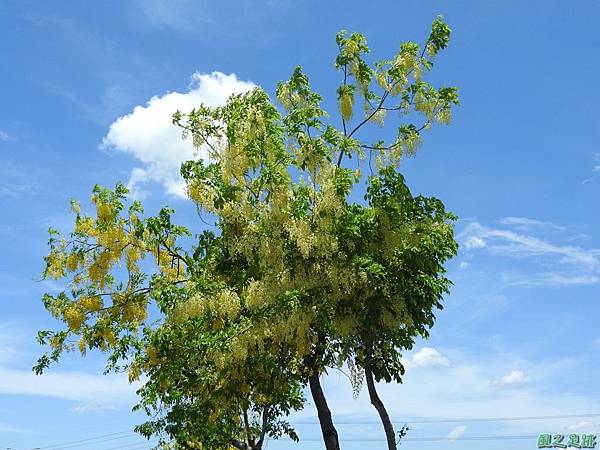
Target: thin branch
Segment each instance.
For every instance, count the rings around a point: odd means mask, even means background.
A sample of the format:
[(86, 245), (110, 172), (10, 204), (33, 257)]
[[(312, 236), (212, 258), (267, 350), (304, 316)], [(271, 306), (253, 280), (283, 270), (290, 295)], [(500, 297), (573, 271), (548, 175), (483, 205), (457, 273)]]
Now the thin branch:
[(352, 382), (351, 377), (346, 372), (341, 369), (337, 367), (334, 367), (332, 368), (338, 371), (343, 374), (343, 375), (347, 377), (348, 381)]
[(162, 244), (165, 248), (170, 256), (179, 260), (180, 260), (186, 264), (187, 264), (187, 262), (185, 258), (175, 251), (170, 248), (168, 244), (167, 246), (166, 240), (169, 236), (165, 236), (165, 241), (162, 242)]
[[(399, 145), (401, 145), (397, 142), (395, 143), (385, 147), (378, 147), (365, 144), (361, 144), (361, 148), (372, 150), (384, 151), (391, 150)], [(431, 119), (428, 119), (423, 125), (416, 130), (417, 135), (418, 134), (432, 123)]]
[[(361, 127), (374, 117), (375, 114), (382, 109), (385, 101), (389, 95), (391, 91), (397, 84), (401, 82), (401, 79), (399, 79), (390, 86), (390, 89), (386, 89), (385, 93), (382, 96), (379, 103), (376, 108), (351, 131), (347, 136), (349, 138), (353, 136)], [(420, 57), (421, 60), (425, 53), (427, 46), (429, 42), (429, 37), (423, 47)], [(342, 162), (343, 154), (341, 151), (338, 159), (337, 166), (340, 167)], [(411, 104), (414, 99), (414, 93), (411, 99)], [(407, 77), (411, 75), (412, 69), (407, 75)]]
[[(352, 137), (357, 130), (359, 129), (366, 123), (380, 110), (390, 93), (390, 90), (386, 90), (386, 91), (382, 96), (377, 108), (375, 108), (371, 114), (370, 114), (353, 129), (348, 136), (348, 137)], [(399, 80), (391, 86), (391, 88), (395, 87), (395, 86), (399, 81)]]
[(201, 131), (192, 129), (190, 126), (180, 125), (179, 125), (182, 129), (186, 130), (192, 133), (197, 133), (202, 139), (206, 145), (208, 145), (215, 155), (218, 155), (218, 152), (214, 146), (210, 143), (206, 137)]

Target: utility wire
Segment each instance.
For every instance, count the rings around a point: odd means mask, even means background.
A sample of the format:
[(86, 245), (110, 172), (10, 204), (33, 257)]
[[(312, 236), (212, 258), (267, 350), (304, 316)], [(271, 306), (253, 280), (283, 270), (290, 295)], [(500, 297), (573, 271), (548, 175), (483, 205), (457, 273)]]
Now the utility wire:
[[(477, 418), (454, 418), (423, 420), (411, 420), (403, 421), (394, 419), (393, 423), (412, 424), (432, 424), (455, 423), (492, 422), (549, 420), (560, 419), (585, 418), (600, 417), (600, 413), (589, 413), (585, 414), (550, 415), (540, 416), (519, 416), (499, 417)], [(36, 448), (40, 450), (59, 450), (73, 448), (78, 446), (83, 443), (96, 445), (111, 441), (139, 435), (131, 430), (123, 431), (100, 435), (78, 440), (75, 440)], [(481, 440), (504, 439), (528, 439), (533, 436), (475, 436), (473, 437), (462, 437), (454, 440)], [(380, 424), (380, 422), (374, 421), (336, 421), (335, 425), (371, 425)], [(448, 437), (436, 437), (414, 438), (404, 437), (403, 441), (431, 441), (448, 440)], [(319, 422), (311, 421), (292, 421), (293, 425), (315, 425)], [(148, 445), (148, 443), (136, 443), (112, 448), (113, 449), (126, 448), (127, 445)], [(303, 439), (303, 441), (311, 441), (311, 439)], [(351, 438), (345, 441), (353, 441)], [(365, 440), (369, 442), (372, 440)]]
[[(413, 442), (438, 442), (445, 441), (449, 442), (458, 441), (489, 441), (512, 440), (523, 440), (534, 439), (538, 437), (537, 435), (490, 435), (486, 436), (466, 436), (450, 439), (446, 436), (430, 437), (422, 437), (410, 438), (406, 437), (402, 438), (400, 442), (410, 441)], [(342, 439), (339, 442), (386, 442), (386, 439), (352, 438)], [(319, 442), (323, 439), (317, 438), (306, 438), (299, 441), (302, 442)]]
[[(502, 417), (476, 418), (451, 418), (443, 419), (421, 420), (394, 420), (391, 422), (398, 424), (431, 424), (452, 423), (487, 422), (521, 421), (540, 420), (564, 419), (577, 418), (585, 418), (600, 417), (600, 413), (592, 413), (588, 414), (553, 415), (541, 416), (524, 416)], [(382, 422), (376, 421), (334, 421), (335, 425), (362, 425), (379, 424)], [(292, 423), (298, 425), (311, 425), (318, 424), (318, 422), (312, 421), (292, 421)]]
[[(40, 450), (47, 450), (59, 448), (69, 447), (73, 444), (79, 444), (87, 442), (99, 440), (102, 441), (111, 440), (115, 439), (114, 436), (127, 434), (132, 435), (138, 435), (131, 430), (127, 430), (123, 431), (106, 434), (83, 439), (70, 441), (36, 448)], [(110, 438), (108, 439), (102, 439), (104, 438)], [(126, 435), (122, 437), (127, 437)]]
[[(92, 441), (87, 443), (88, 445), (113, 441), (123, 439), (140, 438), (141, 436), (135, 433), (131, 433), (133, 434), (124, 435), (105, 439)], [(62, 446), (55, 449), (54, 450), (72, 449), (81, 447), (81, 443), (72, 444), (67, 446)], [(140, 442), (136, 442), (136, 444), (138, 443)]]
[(148, 442), (130, 444), (112, 447), (104, 449), (102, 450), (115, 450), (119, 449), (126, 450), (124, 449), (131, 450), (142, 449), (147, 447), (149, 448), (153, 446), (159, 442), (157, 441), (146, 441)]
[(446, 423), (469, 422), (492, 422), (515, 421), (544, 420), (562, 419), (583, 418), (600, 417), (600, 413), (592, 413), (588, 414), (580, 414), (558, 415), (536, 416), (524, 416), (502, 417), (480, 418), (458, 419), (444, 419), (434, 420), (412, 421), (406, 422), (409, 423), (417, 424), (436, 423)]

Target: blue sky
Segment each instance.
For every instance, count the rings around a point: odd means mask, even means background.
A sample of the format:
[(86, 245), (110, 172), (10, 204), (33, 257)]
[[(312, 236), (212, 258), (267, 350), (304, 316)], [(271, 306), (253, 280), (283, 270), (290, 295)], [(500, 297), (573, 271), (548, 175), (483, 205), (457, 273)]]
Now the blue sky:
[[(374, 6), (355, 1), (322, 2), (275, 0), (200, 2), (181, 0), (164, 1), (44, 2), (8, 0), (0, 3), (0, 234), (3, 250), (0, 257), (0, 446), (22, 450), (123, 431), (143, 419), (129, 411), (136, 397), (122, 377), (103, 377), (100, 356), (70, 357), (38, 379), (29, 370), (40, 352), (33, 339), (38, 329), (53, 326), (40, 301), (41, 294), (58, 286), (39, 281), (49, 226), (69, 230), (69, 198), (87, 199), (94, 183), (112, 185), (119, 180), (130, 184), (151, 213), (166, 203), (174, 206), (183, 222), (193, 217), (191, 205), (179, 196), (176, 165), (191, 149), (165, 121), (173, 108), (220, 100), (228, 92), (255, 84), (272, 93), (277, 81), (286, 78), (297, 64), (302, 65), (331, 110), (339, 77), (333, 68), (336, 32), (342, 28), (366, 33), (375, 57), (391, 56), (402, 40), (422, 40), (434, 16), (443, 13), (453, 30), (452, 44), (436, 63), (433, 82), (459, 86), (462, 103), (451, 126), (430, 131), (418, 156), (401, 167), (414, 193), (437, 196), (460, 217), (456, 232), (462, 248), (448, 268), (455, 284), (428, 342), (421, 342), (406, 358), (408, 370), (403, 385), (380, 387), (395, 421), (416, 421), (408, 438), (442, 437), (441, 442), (406, 441), (406, 449), (480, 449), (483, 442), (451, 440), (460, 436), (533, 435), (543, 432), (600, 432), (600, 417), (478, 422), (467, 419), (499, 417), (600, 414), (600, 336), (596, 318), (600, 313), (600, 252), (598, 195), (600, 191), (599, 92), (597, 88), (600, 4), (590, 1), (383, 1)], [(354, 402), (345, 376), (334, 372), (324, 381), (345, 449), (383, 448), (384, 443), (356, 441), (383, 438), (375, 414), (364, 395)], [(284, 442), (268, 444), (271, 449), (322, 449), (311, 404), (295, 419), (305, 441), (300, 447)], [(89, 449), (132, 448), (143, 440), (124, 433), (70, 446)], [(485, 441), (485, 448), (535, 449), (535, 438), (510, 441)]]

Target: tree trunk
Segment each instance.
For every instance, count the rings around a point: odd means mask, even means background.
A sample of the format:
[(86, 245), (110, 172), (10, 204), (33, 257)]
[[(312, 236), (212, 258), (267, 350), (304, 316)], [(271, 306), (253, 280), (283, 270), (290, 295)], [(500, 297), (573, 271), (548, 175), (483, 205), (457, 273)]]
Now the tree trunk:
[(257, 450), (261, 450), (263, 445), (263, 444), (267, 431), (268, 422), (269, 418), (269, 414), (270, 406), (265, 406), (264, 408), (263, 406), (262, 417), (262, 424), (260, 436), (258, 441), (256, 444), (255, 449)]
[(331, 413), (329, 408), (321, 386), (320, 384), (319, 375), (315, 369), (309, 378), (310, 389), (313, 399), (318, 412), (318, 416), (322, 432), (323, 437), (327, 450), (340, 450), (337, 432), (333, 423)]
[(388, 450), (397, 450), (396, 438), (393, 426), (389, 416), (385, 407), (378, 395), (376, 389), (371, 368), (369, 353), (367, 356), (367, 361), (365, 365), (365, 375), (371, 404), (375, 407), (379, 415), (385, 431), (388, 446)]
[(232, 439), (230, 443), (232, 446), (239, 450), (247, 450), (247, 445), (244, 443), (238, 440), (234, 439)]

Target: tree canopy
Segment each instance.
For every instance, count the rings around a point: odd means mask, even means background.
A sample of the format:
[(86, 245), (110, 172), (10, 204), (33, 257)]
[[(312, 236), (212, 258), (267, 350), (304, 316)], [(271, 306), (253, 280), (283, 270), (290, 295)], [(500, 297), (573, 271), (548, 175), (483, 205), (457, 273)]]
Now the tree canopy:
[[(141, 203), (127, 201), (127, 190), (120, 183), (112, 190), (95, 186), (91, 200), (96, 210), (87, 216), (74, 201), (75, 229), (64, 238), (52, 229), (44, 276), (67, 281), (68, 289), (56, 295), (44, 295), (44, 306), (65, 325), (60, 331), (40, 331), (39, 341), (52, 347), (34, 369), (40, 373), (65, 351), (99, 349), (107, 353), (107, 370), (127, 370), (131, 380), (141, 380), (140, 405), (152, 418), (137, 429), (146, 436), (161, 435), (176, 448), (261, 449), (266, 438), (297, 437), (286, 416), (305, 405), (305, 387), (310, 386), (328, 450), (339, 448), (339, 440), (318, 378), (329, 369), (348, 366), (356, 392), (366, 380), (369, 395), (382, 420), (389, 448), (395, 448), (397, 439), (374, 382), (400, 382), (404, 371), (400, 355), (420, 336), (425, 338), (451, 282), (445, 275), (444, 263), (458, 251), (453, 235), (454, 214), (447, 212), (439, 199), (412, 194), (398, 168), (402, 160), (415, 154), (424, 132), (437, 123), (449, 124), (453, 107), (459, 103), (456, 87), (434, 87), (424, 80), (438, 52), (447, 47), (451, 31), (441, 18), (436, 18), (424, 46), (406, 41), (391, 59), (368, 63), (369, 50), (364, 35), (342, 31), (335, 37), (339, 51), (334, 63), (342, 79), (337, 91), (339, 118), (333, 119), (321, 108), (322, 97), (311, 89), (308, 77), (299, 66), (276, 90), (277, 105), (261, 87), (232, 97), (221, 107), (198, 106), (194, 111), (174, 113), (173, 123), (209, 157), (185, 162), (180, 169), (190, 198), (197, 206), (201, 222), (195, 230), (173, 224), (171, 208), (164, 208), (155, 216), (145, 217)], [(367, 141), (359, 135), (368, 124), (387, 129), (390, 125), (396, 129), (391, 140)]]

